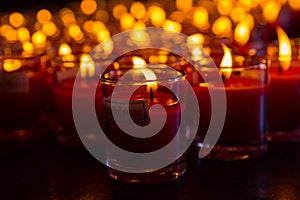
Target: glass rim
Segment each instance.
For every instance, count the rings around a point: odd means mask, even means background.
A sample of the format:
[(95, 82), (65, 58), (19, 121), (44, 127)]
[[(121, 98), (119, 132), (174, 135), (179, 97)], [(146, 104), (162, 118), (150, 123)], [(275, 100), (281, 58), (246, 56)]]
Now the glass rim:
[[(211, 70), (230, 69), (233, 71), (241, 71), (257, 69), (263, 69), (261, 70), (267, 69), (270, 63), (270, 59), (263, 57), (259, 56), (239, 55), (232, 55), (232, 57), (233, 59), (238, 58), (244, 58), (244, 60), (237, 61), (233, 61), (233, 63), (231, 67), (221, 67), (217, 62), (216, 64), (216, 59), (219, 59), (220, 62), (222, 58), (222, 56), (208, 56), (206, 57), (211, 57), (212, 60), (215, 64), (216, 68), (214, 67), (205, 67), (205, 64), (200, 64), (198, 65), (200, 70), (202, 69), (207, 70), (211, 69)], [(191, 64), (194, 65), (195, 67), (195, 64)]]
[[(167, 65), (159, 64), (148, 64), (144, 67), (140, 68), (124, 68), (112, 70), (101, 75), (101, 83), (108, 84), (114, 84), (118, 83), (124, 85), (143, 85), (149, 83), (164, 83), (172, 81), (175, 82), (183, 80), (185, 80), (186, 73), (184, 71), (178, 70), (175, 69)], [(141, 69), (150, 69), (156, 75), (162, 72), (160, 71), (162, 70), (166, 72), (169, 71), (169, 74), (163, 74), (171, 76), (162, 78), (156, 76), (157, 78), (158, 79), (154, 79), (146, 80), (148, 79), (138, 80), (133, 80), (119, 81), (120, 78), (116, 79), (112, 79), (106, 76), (113, 74), (117, 76), (123, 75), (130, 70), (136, 70), (141, 72)], [(128, 65), (133, 66), (133, 63)], [(161, 67), (164, 66), (164, 68)]]

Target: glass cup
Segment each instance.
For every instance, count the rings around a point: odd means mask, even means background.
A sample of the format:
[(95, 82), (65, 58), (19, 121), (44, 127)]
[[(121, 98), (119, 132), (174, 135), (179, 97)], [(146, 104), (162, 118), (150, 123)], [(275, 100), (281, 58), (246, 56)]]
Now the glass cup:
[[(273, 41), (273, 43), (268, 46), (268, 56), (270, 63), (269, 71), (270, 79), (270, 90), (268, 95), (267, 108), (267, 113), (268, 137), (270, 141), (277, 142), (293, 142), (300, 141), (300, 85), (299, 87), (300, 79), (300, 59), (299, 57), (300, 53), (299, 38), (291, 39), (292, 49), (292, 56), (290, 61), (287, 65), (279, 60), (278, 55), (278, 46), (277, 41)], [(281, 66), (285, 64), (285, 67)]]
[[(222, 160), (238, 160), (257, 157), (265, 154), (267, 150), (265, 121), (266, 99), (268, 80), (267, 62), (263, 59), (259, 58), (239, 56), (232, 56), (233, 60), (233, 67), (229, 68), (218, 67), (218, 71), (216, 74), (214, 69), (203, 66), (198, 69), (203, 70), (203, 74), (209, 77), (208, 82), (201, 82), (193, 87), (198, 99), (200, 110), (200, 120), (199, 127), (195, 142), (197, 148), (206, 148), (203, 142), (208, 130), (213, 124), (210, 125), (211, 121), (211, 104), (209, 91), (213, 90), (217, 93), (222, 90), (225, 90), (227, 102), (226, 115), (224, 126), (218, 141), (207, 157)], [(215, 84), (218, 74), (223, 78), (224, 87)], [(212, 57), (217, 66), (220, 66), (221, 57)]]
[[(184, 107), (173, 92), (173, 90), (182, 95), (185, 91), (181, 84), (185, 80), (184, 73), (173, 69), (164, 65), (156, 64), (145, 67), (137, 68), (131, 64), (125, 64), (117, 69), (112, 69), (103, 74), (101, 80), (103, 95), (103, 102), (104, 112), (103, 117), (99, 119), (101, 126), (109, 140), (118, 147), (126, 151), (138, 154), (143, 154), (160, 150), (166, 145), (171, 143), (177, 133), (181, 119), (181, 113)], [(107, 163), (109, 176), (114, 179), (127, 182), (144, 183), (158, 183), (172, 181), (182, 176), (186, 170), (186, 157), (185, 153), (179, 154), (176, 160), (161, 169), (154, 169), (150, 166), (146, 169), (142, 171), (135, 170), (133, 166), (127, 166), (115, 157), (114, 150), (107, 148)], [(160, 159), (168, 159), (179, 151), (179, 144), (175, 142), (168, 150), (158, 155)], [(149, 127), (162, 126), (156, 130), (156, 134), (151, 136), (145, 135)], [(161, 115), (166, 115), (165, 123), (162, 125), (159, 119)], [(123, 167), (127, 169), (132, 167), (133, 171), (117, 170)], [(124, 130), (122, 127), (127, 127), (129, 124), (129, 128)], [(138, 125), (138, 131), (133, 127)], [(159, 104), (161, 108), (155, 107)], [(113, 111), (118, 113), (116, 116)]]
[[(69, 55), (64, 58), (64, 56), (61, 56), (55, 74), (54, 81), (52, 89), (53, 95), (54, 108), (55, 128), (55, 137), (58, 142), (59, 143), (65, 146), (72, 147), (76, 147), (83, 148), (83, 145), (78, 135), (74, 122), (72, 108), (72, 99), (74, 83), (77, 73), (79, 73), (80, 85), (80, 94), (79, 98), (83, 101), (92, 97), (86, 94), (86, 90), (90, 85), (94, 85), (98, 84), (99, 78), (95, 76), (95, 69), (94, 62), (88, 60), (88, 54), (82, 54)], [(98, 91), (95, 98), (97, 99), (101, 98), (101, 93), (102, 92)], [(85, 66), (80, 66), (83, 64)]]
[(0, 59), (0, 107), (1, 111), (0, 118), (0, 141), (3, 142), (21, 142), (20, 141), (36, 139), (46, 134), (47, 130), (47, 121), (45, 113), (46, 99), (45, 100), (46, 91), (45, 93), (46, 86), (44, 78), (44, 72), (42, 67), (41, 58), (38, 56), (31, 56), (27, 57), (23, 56), (2, 56)]

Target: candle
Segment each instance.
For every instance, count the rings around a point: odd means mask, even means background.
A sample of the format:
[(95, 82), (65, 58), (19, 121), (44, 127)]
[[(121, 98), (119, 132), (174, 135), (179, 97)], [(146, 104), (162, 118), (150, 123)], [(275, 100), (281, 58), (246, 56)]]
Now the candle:
[[(207, 68), (207, 75), (211, 77), (210, 81), (206, 83), (200, 83), (194, 86), (194, 90), (197, 96), (200, 108), (200, 123), (197, 136), (195, 142), (198, 147), (203, 148), (202, 142), (209, 127), (211, 114), (211, 106), (209, 90), (213, 90), (217, 92), (225, 89), (227, 100), (226, 117), (221, 135), (214, 149), (210, 152), (209, 157), (222, 160), (238, 160), (248, 158), (253, 158), (262, 155), (266, 152), (265, 131), (265, 100), (267, 85), (267, 70), (266, 63), (259, 63), (252, 58), (246, 58), (239, 56), (232, 57), (227, 47), (223, 44), (223, 48), (225, 52), (220, 65), (219, 71), (224, 83), (224, 88), (215, 84), (216, 74), (212, 69), (211, 73)], [(217, 64), (220, 61), (215, 58)], [(233, 61), (235, 66), (231, 67)], [(249, 65), (251, 60), (252, 65)]]
[[(161, 64), (154, 67), (146, 67), (146, 61), (140, 57), (134, 56), (133, 61), (134, 65), (130, 67), (110, 71), (103, 75), (101, 80), (104, 100), (103, 101), (105, 110), (103, 122), (100, 123), (108, 139), (120, 148), (130, 152), (141, 153), (147, 153), (159, 150), (171, 142), (178, 132), (181, 120), (181, 112), (182, 106), (177, 98), (171, 90), (167, 88), (164, 84), (171, 85), (176, 89), (176, 85), (180, 84), (184, 74), (173, 69), (171, 74)], [(115, 179), (127, 182), (152, 183), (157, 183), (171, 181), (183, 175), (185, 171), (186, 160), (183, 154), (174, 162), (164, 168), (150, 172), (138, 173), (132, 173), (120, 171), (113, 168), (113, 166), (122, 166), (122, 163), (113, 157), (113, 153), (108, 155), (109, 176)], [(166, 156), (170, 157), (172, 153), (179, 151), (179, 147), (175, 145), (171, 152), (163, 153), (162, 158)], [(130, 132), (126, 132), (122, 129), (132, 123), (139, 128), (129, 127)], [(150, 135), (146, 130), (155, 128), (154, 135)], [(113, 110), (117, 110), (117, 116), (113, 115)], [(165, 121), (159, 119), (166, 114)], [(158, 103), (164, 109), (156, 107)], [(128, 95), (128, 91), (134, 91)], [(123, 166), (126, 168), (131, 166)], [(118, 80), (122, 77), (122, 80)]]
[(46, 120), (44, 116), (45, 96), (45, 85), (43, 72), (41, 68), (40, 57), (6, 57), (6, 56), (0, 59), (1, 64), (0, 73), (0, 107), (1, 111), (0, 118), (0, 128), (1, 132), (0, 141), (14, 141), (27, 140), (39, 137), (45, 134), (47, 129)]
[(299, 132), (297, 135), (297, 129), (299, 129), (300, 115), (300, 102), (299, 87), (300, 65), (300, 60), (292, 57), (292, 51), (290, 41), (288, 37), (280, 27), (277, 27), (277, 31), (279, 43), (279, 49), (278, 58), (271, 57), (271, 65), (269, 69), (270, 77), (270, 89), (268, 97), (268, 111), (268, 122), (267, 120), (269, 131), (270, 139), (273, 141), (294, 141), (299, 139)]
[[(89, 86), (98, 84), (98, 81), (96, 77), (94, 77), (95, 71), (95, 67), (93, 62), (87, 54), (73, 55), (70, 47), (66, 44), (62, 44), (59, 51), (62, 59), (60, 69), (56, 72), (55, 77), (56, 82), (53, 87), (53, 94), (55, 110), (55, 114), (57, 123), (56, 130), (56, 137), (59, 143), (68, 146), (83, 147), (79, 137), (77, 133), (73, 118), (72, 109), (72, 99), (74, 82), (76, 77), (77, 73), (80, 73), (80, 77), (81, 81), (80, 88), (77, 89), (81, 91), (77, 97), (85, 101), (86, 99), (95, 98), (95, 101), (99, 101), (102, 97), (101, 88), (97, 89), (95, 97), (88, 96), (85, 91), (87, 90)], [(100, 115), (101, 111), (101, 107), (99, 107), (97, 114)], [(92, 137), (87, 134), (86, 137)]]

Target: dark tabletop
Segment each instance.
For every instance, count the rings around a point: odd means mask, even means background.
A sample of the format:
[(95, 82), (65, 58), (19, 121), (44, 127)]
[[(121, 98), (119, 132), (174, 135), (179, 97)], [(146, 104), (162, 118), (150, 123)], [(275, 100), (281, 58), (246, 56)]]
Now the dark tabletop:
[(153, 185), (142, 185), (123, 183), (111, 180), (107, 175), (105, 166), (92, 157), (86, 150), (61, 146), (50, 140), (41, 140), (4, 150), (1, 152), (0, 175), (0, 199), (28, 199), (32, 200), (49, 199), (61, 200), (74, 199), (86, 200), (103, 199), (222, 199), (276, 199), (281, 200), (300, 199), (300, 143), (269, 143), (269, 150), (267, 155), (258, 159), (229, 162), (204, 159), (197, 159), (196, 152), (191, 149), (188, 152), (188, 169), (186, 174), (178, 180), (168, 183)]

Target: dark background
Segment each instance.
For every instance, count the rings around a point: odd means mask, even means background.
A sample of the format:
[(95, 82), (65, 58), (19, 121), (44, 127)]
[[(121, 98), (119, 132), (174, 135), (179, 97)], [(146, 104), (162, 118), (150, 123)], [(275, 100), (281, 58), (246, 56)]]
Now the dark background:
[(34, 9), (35, 10), (41, 9), (42, 8), (46, 8), (51, 9), (60, 8), (65, 6), (70, 2), (81, 2), (81, 0), (1, 0), (0, 9), (1, 12), (19, 11), (20, 12)]

